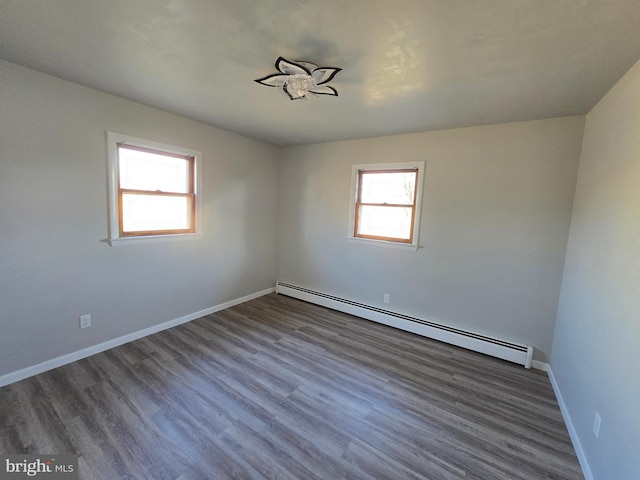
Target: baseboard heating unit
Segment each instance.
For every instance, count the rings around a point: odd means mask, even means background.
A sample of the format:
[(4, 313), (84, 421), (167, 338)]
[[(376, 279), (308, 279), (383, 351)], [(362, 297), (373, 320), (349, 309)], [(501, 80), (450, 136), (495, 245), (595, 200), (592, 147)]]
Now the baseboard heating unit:
[(474, 351), (522, 365), (528, 369), (532, 367), (533, 347), (514, 343), (500, 339), (464, 330), (379, 308), (279, 281), (276, 284), (276, 293), (285, 295), (319, 305), (413, 333)]

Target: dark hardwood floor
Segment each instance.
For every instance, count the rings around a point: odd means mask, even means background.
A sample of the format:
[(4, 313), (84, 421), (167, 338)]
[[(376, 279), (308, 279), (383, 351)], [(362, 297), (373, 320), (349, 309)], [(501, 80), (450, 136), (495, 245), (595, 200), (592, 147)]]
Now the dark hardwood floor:
[(148, 337), (0, 389), (0, 453), (51, 453), (70, 452), (80, 455), (80, 478), (85, 479), (393, 479), (571, 480), (583, 478), (549, 381), (545, 374), (286, 297), (272, 294)]

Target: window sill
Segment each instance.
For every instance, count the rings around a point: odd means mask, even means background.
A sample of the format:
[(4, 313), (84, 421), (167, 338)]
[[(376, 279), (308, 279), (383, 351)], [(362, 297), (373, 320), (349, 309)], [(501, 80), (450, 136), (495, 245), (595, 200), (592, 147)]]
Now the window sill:
[(107, 241), (111, 247), (139, 244), (165, 242), (172, 241), (195, 240), (200, 238), (204, 234), (200, 233), (190, 233), (186, 234), (155, 235), (128, 237), (123, 237), (108, 239)]
[(348, 236), (347, 239), (350, 243), (375, 246), (398, 249), (410, 251), (417, 251), (419, 247), (417, 244), (410, 244), (394, 242), (390, 241), (378, 240)]

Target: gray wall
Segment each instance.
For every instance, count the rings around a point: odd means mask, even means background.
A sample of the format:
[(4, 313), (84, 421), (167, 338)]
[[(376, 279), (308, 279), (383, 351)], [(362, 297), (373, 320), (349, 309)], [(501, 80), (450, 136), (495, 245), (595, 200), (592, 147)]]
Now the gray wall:
[[(640, 332), (640, 62), (597, 104), (587, 117), (584, 140), (551, 360), (552, 370), (595, 478), (601, 480), (628, 480), (640, 476)], [(591, 433), (596, 410), (600, 413), (602, 420), (599, 440)]]
[[(0, 61), (0, 376), (102, 342), (274, 286), (276, 268), (276, 245), (277, 193), (279, 149), (246, 138)], [(203, 151), (203, 236), (200, 240), (113, 247), (103, 242), (107, 235), (106, 154), (105, 134), (108, 130)], [(80, 331), (78, 327), (78, 315), (92, 313), (94, 327)]]
[[(414, 134), (284, 148), (280, 174), (279, 279), (344, 297), (495, 336), (535, 345), (535, 359), (546, 361), (551, 347), (584, 124), (584, 116)], [(426, 160), (425, 181), (419, 251), (408, 251), (356, 244), (347, 241), (351, 164)], [(384, 293), (391, 293), (391, 303), (387, 306), (382, 303)]]

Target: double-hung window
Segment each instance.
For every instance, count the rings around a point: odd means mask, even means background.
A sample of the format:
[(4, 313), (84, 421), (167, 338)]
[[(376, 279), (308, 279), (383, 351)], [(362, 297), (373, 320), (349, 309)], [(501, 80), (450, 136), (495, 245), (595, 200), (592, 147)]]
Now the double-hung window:
[(352, 196), (349, 237), (356, 239), (369, 240), (413, 247), (417, 248), (422, 190), (424, 162), (412, 162), (412, 163), (357, 165), (353, 166), (352, 181)]
[(110, 239), (111, 244), (124, 240), (171, 238), (181, 235), (191, 235), (197, 232), (198, 195), (197, 168), (201, 153), (178, 147), (108, 132), (109, 147)]

